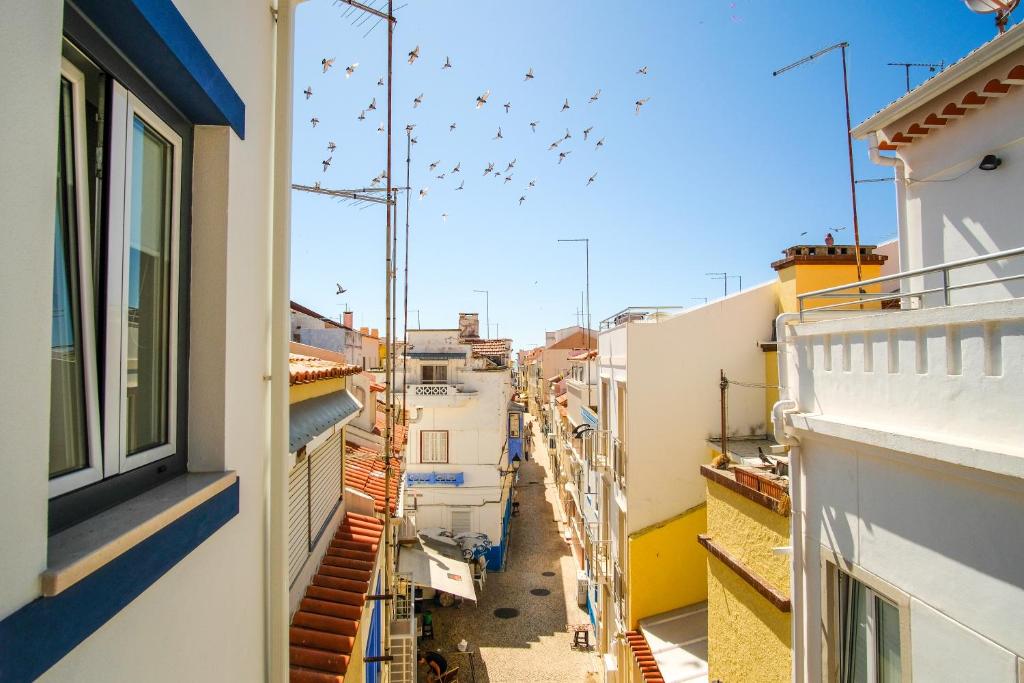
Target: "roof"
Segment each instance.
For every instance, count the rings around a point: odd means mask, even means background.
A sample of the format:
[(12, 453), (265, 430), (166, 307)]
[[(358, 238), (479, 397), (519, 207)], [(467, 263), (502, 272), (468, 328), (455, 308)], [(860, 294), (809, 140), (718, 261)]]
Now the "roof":
[(598, 354), (598, 350), (594, 349), (589, 351), (584, 350), (568, 357), (567, 360), (572, 361), (581, 361), (590, 360), (596, 358)]
[(373, 574), (384, 522), (369, 516), (347, 513), (336, 531), (316, 575), (312, 579), (289, 628), (290, 682), (295, 683), (343, 683), (354, 648), (362, 640), (358, 637), (360, 621)]
[(289, 452), (296, 452), (321, 433), (355, 415), (362, 407), (351, 393), (346, 390), (341, 390), (292, 404), (289, 411)]
[(935, 102), (930, 113), (923, 114), (918, 121), (909, 125), (905, 130), (896, 132), (878, 146), (882, 149), (893, 150), (928, 134), (931, 130), (942, 127), (951, 119), (963, 118), (972, 109), (980, 108), (993, 99), (1006, 95), (1011, 87), (1024, 84), (1024, 62), (1010, 66), (1004, 78), (994, 78), (977, 90), (972, 90), (958, 100), (946, 101), (940, 98), (950, 90), (992, 65), (1024, 47), (1024, 28), (1020, 23), (977, 48), (924, 83), (878, 111), (851, 131), (856, 138), (864, 138)]
[(511, 352), (511, 339), (495, 339), (493, 340), (471, 340), (463, 342), (471, 344), (472, 354), (475, 356), (504, 356)]
[(322, 359), (298, 354), (289, 353), (289, 384), (293, 385), (358, 374), (362, 370), (358, 366), (336, 361)]
[[(547, 347), (547, 350), (563, 350), (567, 349), (572, 350), (585, 349), (588, 336), (587, 330), (583, 329), (572, 334)], [(589, 336), (590, 343), (592, 347), (596, 347), (598, 334), (596, 331), (590, 331)]]
[[(385, 493), (385, 464), (378, 451), (350, 442), (345, 442), (346, 457), (344, 465), (344, 478), (346, 487), (353, 488), (373, 498), (375, 512), (383, 512)], [(391, 457), (392, 474), (389, 489), (389, 507), (392, 514), (397, 510), (401, 479), (401, 459)]]
[[(400, 422), (396, 422), (394, 426), (395, 431), (393, 451), (398, 453), (406, 443), (408, 427)], [(382, 436), (385, 434), (386, 426), (386, 413), (380, 410), (376, 412), (373, 433)]]
[[(707, 603), (698, 603), (641, 619), (638, 630), (649, 647), (650, 653), (663, 681), (667, 683), (681, 683), (691, 681), (708, 681), (708, 621)], [(655, 678), (646, 680), (660, 680)]]
[(634, 630), (624, 633), (644, 682), (661, 683), (665, 681), (652, 654), (651, 649), (647, 641), (639, 631)]
[(304, 314), (317, 319), (333, 327), (341, 329), (351, 329), (340, 323), (294, 301), (290, 301), (290, 306), (291, 310)]
[(387, 388), (386, 384), (377, 381), (377, 378), (375, 374), (364, 370), (361, 374), (370, 381), (369, 391), (379, 393), (383, 393)]

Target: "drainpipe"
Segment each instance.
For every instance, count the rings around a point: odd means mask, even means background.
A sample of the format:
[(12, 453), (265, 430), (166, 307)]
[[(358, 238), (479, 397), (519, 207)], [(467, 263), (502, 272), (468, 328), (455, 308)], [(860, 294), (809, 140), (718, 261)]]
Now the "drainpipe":
[(907, 181), (905, 163), (903, 159), (897, 156), (889, 157), (881, 154), (879, 148), (879, 132), (876, 131), (868, 140), (869, 148), (869, 157), (873, 163), (894, 168), (895, 179), (899, 254), (899, 270), (903, 272), (912, 268), (909, 262), (910, 245), (908, 241), (906, 214), (906, 193)]

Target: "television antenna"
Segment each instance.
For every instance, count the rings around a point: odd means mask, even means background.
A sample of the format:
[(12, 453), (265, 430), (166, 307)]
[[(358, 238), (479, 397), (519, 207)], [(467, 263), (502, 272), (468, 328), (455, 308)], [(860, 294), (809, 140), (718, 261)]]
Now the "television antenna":
[(910, 69), (913, 67), (928, 68), (930, 72), (934, 73), (937, 69), (940, 73), (945, 67), (944, 61), (937, 63), (906, 63), (904, 62), (888, 63), (889, 66), (901, 66), (905, 68), (906, 82), (906, 91), (910, 92), (911, 88), (910, 77)]
[(979, 14), (995, 14), (995, 23), (999, 33), (1004, 33), (1009, 20), (1010, 15), (1018, 5), (1020, 0), (964, 0), (966, 6), (973, 12)]

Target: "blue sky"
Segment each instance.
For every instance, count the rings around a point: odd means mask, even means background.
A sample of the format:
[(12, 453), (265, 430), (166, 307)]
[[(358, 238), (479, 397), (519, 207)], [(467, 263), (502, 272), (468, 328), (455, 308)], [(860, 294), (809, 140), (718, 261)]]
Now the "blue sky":
[[(853, 125), (905, 92), (905, 71), (886, 62), (953, 62), (995, 34), (991, 18), (971, 15), (958, 0), (819, 2), (779, 1), (522, 2), (412, 0), (395, 15), (394, 180), (405, 183), (405, 124), (416, 124), (411, 171), (410, 309), (418, 309), (423, 327), (454, 327), (459, 311), (480, 311), (483, 326), (484, 298), (473, 289), (489, 289), (491, 330), (525, 348), (542, 342), (544, 330), (575, 324), (585, 279), (582, 245), (559, 245), (557, 238), (590, 237), (591, 304), (594, 323), (629, 305), (695, 305), (695, 297), (720, 297), (723, 285), (704, 276), (710, 270), (742, 275), (746, 287), (775, 277), (769, 265), (787, 245), (821, 241), (826, 231), (851, 224), (840, 60), (838, 51), (774, 79), (771, 71), (838, 41), (848, 40)], [(383, 24), (364, 38), (371, 22), (356, 27), (331, 0), (310, 0), (297, 13), (294, 182), (337, 188), (365, 187), (385, 167), (384, 113), (386, 37)], [(359, 326), (384, 327), (384, 211), (298, 192), (293, 195), (292, 298), (333, 318), (349, 305)], [(894, 194), (889, 182), (858, 186), (861, 242), (876, 243), (896, 236)], [(888, 170), (871, 165), (863, 142), (854, 145), (857, 178), (884, 177)], [(515, 158), (512, 182), (482, 174), (489, 161), (501, 172)], [(329, 171), (321, 170), (331, 140), (338, 144)], [(474, 99), (489, 88), (489, 102), (477, 111)], [(421, 57), (410, 66), (405, 55), (418, 44)], [(326, 56), (337, 60), (325, 76), (319, 62)], [(928, 69), (915, 69), (912, 85), (929, 77)], [(836, 233), (838, 242), (853, 241), (849, 229)], [(374, 96), (378, 107), (356, 120)], [(547, 151), (569, 128), (572, 138)], [(633, 102), (650, 97), (638, 117)], [(354, 75), (345, 79), (345, 66), (359, 62)], [(524, 83), (523, 75), (532, 67), (536, 78)], [(308, 84), (315, 93), (307, 100), (301, 92)], [(350, 291), (336, 296), (335, 281)], [(558, 165), (559, 150), (572, 154)], [(594, 126), (586, 143), (581, 130)], [(448, 56), (454, 68), (440, 69)], [(600, 87), (599, 101), (587, 100)]]

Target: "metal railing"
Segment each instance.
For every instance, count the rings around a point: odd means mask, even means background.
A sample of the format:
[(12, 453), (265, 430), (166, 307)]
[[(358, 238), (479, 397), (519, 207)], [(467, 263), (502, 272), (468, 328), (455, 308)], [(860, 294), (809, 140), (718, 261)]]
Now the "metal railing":
[(599, 325), (599, 330), (607, 330), (623, 324), (634, 322), (656, 323), (665, 318), (669, 317), (672, 313), (685, 310), (685, 306), (630, 306), (601, 321)]
[[(1024, 279), (1024, 273), (990, 278), (966, 283), (952, 284), (950, 278), (951, 271), (1024, 255), (1024, 246), (993, 253), (902, 272), (838, 286), (823, 289), (798, 295), (799, 313), (801, 322), (806, 313), (818, 311), (842, 311), (863, 310), (863, 304), (880, 302), (883, 309), (887, 303), (906, 302), (899, 308), (913, 308), (919, 305), (925, 295), (942, 293), (943, 306), (951, 305), (951, 295), (953, 291)], [(941, 286), (903, 290), (903, 281), (910, 278), (921, 277), (937, 273), (941, 275)], [(895, 281), (899, 286), (897, 291), (883, 292), (867, 292), (865, 288)], [(847, 300), (810, 307), (806, 304), (813, 299), (843, 299)]]

